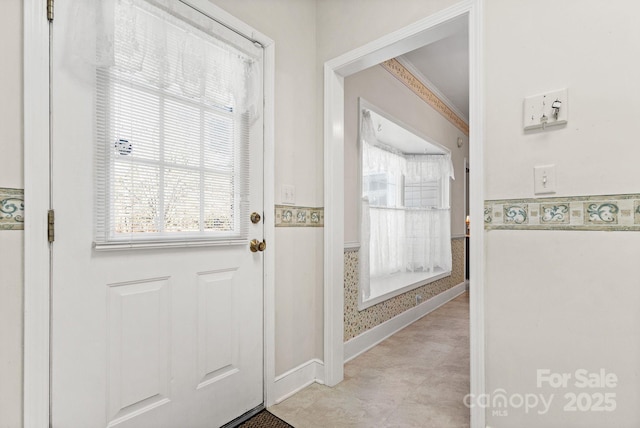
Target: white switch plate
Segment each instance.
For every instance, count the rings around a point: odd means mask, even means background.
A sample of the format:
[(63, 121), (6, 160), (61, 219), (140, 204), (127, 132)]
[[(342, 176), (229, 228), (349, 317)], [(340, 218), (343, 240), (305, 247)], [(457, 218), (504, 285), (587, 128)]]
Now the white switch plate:
[(555, 165), (546, 165), (542, 166), (534, 166), (534, 194), (543, 194), (556, 193), (556, 174)]
[[(562, 89), (524, 98), (523, 119), (524, 129), (529, 130), (543, 128), (544, 122), (544, 128), (557, 125), (566, 124), (568, 120), (568, 89)], [(556, 119), (552, 105), (557, 100), (561, 102)], [(546, 118), (546, 124), (542, 118), (543, 114)]]
[(295, 204), (295, 186), (291, 185), (282, 185), (281, 192), (281, 199), (283, 204), (288, 204), (292, 205)]

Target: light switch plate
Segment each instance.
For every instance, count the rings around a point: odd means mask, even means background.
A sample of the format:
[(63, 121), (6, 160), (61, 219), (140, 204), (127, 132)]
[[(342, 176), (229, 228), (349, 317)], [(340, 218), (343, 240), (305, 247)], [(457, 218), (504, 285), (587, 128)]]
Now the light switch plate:
[[(539, 129), (559, 125), (566, 124), (568, 120), (568, 89), (562, 89), (524, 98), (523, 121), (525, 130)], [(557, 117), (552, 106), (555, 101), (560, 101)]]
[(556, 193), (556, 172), (555, 165), (546, 165), (542, 166), (534, 166), (534, 194), (545, 194)]
[(282, 204), (294, 205), (295, 203), (295, 186), (291, 185), (282, 185), (281, 192), (281, 198)]

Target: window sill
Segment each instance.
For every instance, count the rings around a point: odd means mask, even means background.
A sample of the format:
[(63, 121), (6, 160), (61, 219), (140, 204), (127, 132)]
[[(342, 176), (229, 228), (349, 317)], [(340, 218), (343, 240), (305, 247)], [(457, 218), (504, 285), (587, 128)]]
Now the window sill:
[(427, 284), (449, 276), (451, 275), (451, 271), (445, 271), (436, 267), (435, 272), (406, 273), (402, 273), (381, 277), (371, 278), (370, 283), (371, 296), (367, 300), (358, 302), (358, 310), (360, 311), (387, 300)]
[(204, 247), (226, 246), (247, 245), (249, 241), (245, 239), (229, 240), (195, 240), (169, 240), (147, 241), (126, 241), (120, 242), (114, 241), (106, 243), (94, 243), (93, 247), (95, 251), (113, 251), (122, 250), (145, 249), (181, 248)]

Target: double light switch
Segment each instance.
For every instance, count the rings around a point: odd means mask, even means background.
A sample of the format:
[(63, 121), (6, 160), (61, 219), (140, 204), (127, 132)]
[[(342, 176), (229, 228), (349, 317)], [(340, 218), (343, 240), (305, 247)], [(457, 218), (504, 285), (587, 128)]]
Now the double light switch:
[(523, 116), (524, 130), (542, 129), (546, 129), (546, 127), (566, 124), (568, 119), (568, 89), (560, 89), (562, 90), (552, 91), (546, 93), (525, 98), (524, 103)]

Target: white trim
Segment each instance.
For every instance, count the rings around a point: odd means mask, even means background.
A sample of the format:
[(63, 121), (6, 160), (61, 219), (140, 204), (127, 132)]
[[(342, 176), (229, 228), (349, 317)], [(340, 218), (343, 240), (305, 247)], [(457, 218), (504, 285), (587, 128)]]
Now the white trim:
[[(324, 190), (325, 197), (324, 264), (324, 352), (325, 380), (328, 385), (333, 386), (340, 382), (344, 375), (343, 313), (344, 299), (344, 189), (344, 77), (423, 46), (459, 30), (461, 25), (469, 24), (470, 72), (470, 158), (473, 166), (470, 179), (472, 184), (470, 203), (471, 207), (470, 217), (473, 224), (483, 224), (482, 216), (484, 192), (483, 173), (483, 147), (484, 143), (482, 62), (483, 48), (483, 0), (465, 0), (451, 7), (331, 60), (324, 64)], [(485, 392), (484, 305), (484, 245), (482, 233), (477, 233), (471, 241), (471, 291), (470, 295), (471, 355), (471, 393), (477, 396)], [(471, 408), (471, 428), (485, 427), (485, 410), (479, 407)]]
[(275, 402), (275, 355), (276, 351), (275, 326), (275, 241), (275, 219), (266, 214), (275, 212), (275, 92), (275, 43), (263, 36), (259, 41), (264, 47), (264, 154), (263, 162), (264, 166), (264, 240), (269, 243), (269, 250), (264, 252), (264, 386), (265, 390), (264, 397), (264, 404), (266, 408)]
[[(24, 0), (24, 156), (25, 202), (29, 207), (29, 214), (25, 217), (24, 340), (24, 394), (23, 419), (25, 428), (36, 428), (49, 426), (50, 395), (49, 384), (50, 367), (49, 356), (50, 321), (49, 316), (50, 288), (49, 249), (47, 242), (47, 212), (49, 205), (49, 26), (46, 18), (46, 2), (39, 0)], [(275, 118), (275, 46), (274, 41), (206, 0), (189, 0), (184, 2), (222, 24), (248, 36), (262, 45), (264, 52), (264, 213), (273, 213), (275, 204), (274, 186), (275, 166), (274, 162), (275, 146), (274, 128)], [(264, 218), (264, 239), (270, 243), (270, 250), (264, 253), (264, 397), (265, 407), (275, 402), (275, 245), (275, 223), (273, 218)]]
[[(451, 270), (433, 275), (432, 273), (425, 273), (425, 275), (430, 274), (433, 276), (424, 277), (420, 280), (385, 293), (371, 298), (365, 301), (362, 300), (362, 293), (358, 292), (358, 310), (360, 311), (392, 298), (441, 279), (451, 276)], [(387, 285), (392, 286), (389, 284), (397, 285), (398, 280), (389, 279)], [(399, 278), (406, 278), (406, 276), (399, 274)]]
[(344, 343), (344, 353), (345, 363), (355, 358), (411, 324), (462, 294), (466, 291), (466, 284), (463, 282), (400, 314), (391, 319), (368, 330)]
[(454, 105), (452, 101), (443, 94), (434, 83), (427, 78), (421, 71), (417, 69), (415, 65), (404, 56), (402, 56), (395, 59), (403, 66), (431, 91), (437, 98), (451, 110), (468, 125), (469, 120), (467, 116)]
[(344, 78), (336, 72), (338, 65), (332, 66), (329, 61), (324, 67), (324, 194), (325, 217), (324, 238), (324, 363), (325, 369), (324, 380), (328, 386), (334, 386), (344, 379), (343, 354), (344, 268), (344, 130)]
[(129, 241), (120, 243), (116, 242), (102, 243), (94, 243), (93, 248), (97, 251), (103, 252), (124, 250), (141, 249), (154, 249), (177, 248), (208, 247), (219, 247), (240, 246), (247, 245), (249, 241), (247, 239), (237, 240), (222, 240), (218, 241), (202, 239), (202, 240), (195, 239), (193, 240), (159, 240), (154, 242), (146, 241), (141, 242)]
[(346, 242), (344, 245), (344, 251), (347, 252), (359, 251), (361, 244), (360, 242), (354, 242), (356, 241), (352, 242)]
[[(434, 146), (433, 154), (443, 155), (446, 154), (451, 155), (451, 150), (447, 147), (441, 144), (417, 129), (388, 113), (378, 106), (371, 103), (362, 97), (358, 97), (358, 139), (359, 155), (362, 159), (362, 144), (363, 138), (360, 134), (361, 125), (360, 124), (363, 110), (369, 110), (376, 114), (406, 130), (425, 141), (427, 143)], [(445, 153), (437, 153), (438, 149)], [(397, 148), (401, 153), (402, 149)], [(360, 184), (360, 189), (362, 189), (362, 184)], [(430, 150), (428, 154), (432, 154)], [(361, 165), (360, 171), (362, 171), (362, 167)]]
[(325, 66), (342, 77), (348, 76), (385, 61), (402, 55), (406, 53), (447, 37), (463, 29), (467, 21), (465, 17), (473, 6), (478, 0), (465, 0), (459, 3), (387, 35), (326, 62)]
[[(470, 367), (470, 393), (477, 397), (486, 392), (485, 366), (485, 305), (484, 301), (485, 291), (485, 272), (484, 233), (481, 226), (484, 222), (484, 124), (484, 65), (483, 61), (484, 43), (483, 33), (484, 0), (474, 0), (469, 12), (469, 60), (470, 82), (470, 133), (469, 137), (470, 147), (470, 189), (470, 224), (475, 224), (476, 232), (470, 240)], [(484, 428), (486, 423), (486, 415), (484, 410), (477, 406), (471, 409), (471, 428)]]
[(313, 359), (279, 376), (275, 380), (275, 385), (274, 392), (276, 398), (274, 404), (278, 404), (310, 385), (314, 383), (324, 384), (322, 377), (324, 371), (323, 362), (317, 359)]
[(466, 237), (466, 235), (464, 234), (454, 234), (456, 235), (452, 235), (451, 238), (453, 240), (458, 239), (462, 239)]
[(29, 428), (49, 426), (49, 306), (50, 302), (49, 285), (50, 258), (47, 237), (47, 211), (49, 207), (49, 25), (46, 19), (46, 2), (39, 0), (24, 0), (23, 78), (24, 88), (24, 160), (25, 204), (28, 208), (28, 213), (25, 217), (24, 280), (24, 343), (23, 426)]

